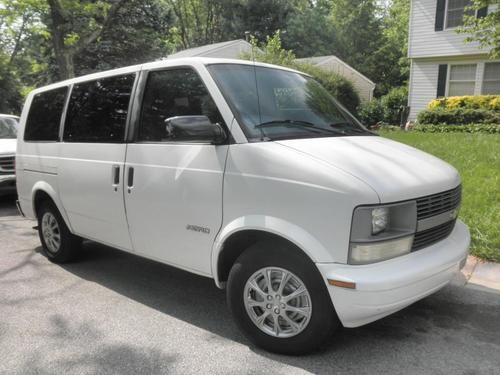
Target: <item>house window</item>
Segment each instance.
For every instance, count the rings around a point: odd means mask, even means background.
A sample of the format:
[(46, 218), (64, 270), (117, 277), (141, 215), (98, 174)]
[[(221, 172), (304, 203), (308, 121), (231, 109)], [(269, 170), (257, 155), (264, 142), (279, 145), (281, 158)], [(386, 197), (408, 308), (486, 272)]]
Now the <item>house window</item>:
[(493, 62), (489, 63), (485, 63), (482, 88), (482, 94), (487, 95), (492, 95), (500, 94), (500, 62)]
[(476, 74), (476, 64), (468, 64), (464, 65), (451, 65), (449, 70), (448, 91), (448, 96), (454, 96), (473, 95), (475, 86)]
[(464, 21), (464, 15), (468, 15), (470, 16), (475, 14), (474, 10), (464, 9), (472, 5), (472, 0), (447, 0), (446, 19), (446, 28), (452, 28), (463, 25)]

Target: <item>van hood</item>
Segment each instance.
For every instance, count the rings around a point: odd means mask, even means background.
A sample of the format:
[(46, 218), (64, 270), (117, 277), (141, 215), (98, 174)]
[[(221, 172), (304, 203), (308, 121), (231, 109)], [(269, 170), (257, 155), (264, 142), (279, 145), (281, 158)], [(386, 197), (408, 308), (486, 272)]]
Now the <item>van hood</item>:
[(382, 203), (393, 202), (415, 198), (428, 195), (455, 188), (460, 182), (459, 174), (451, 165), (429, 154), (403, 144), (378, 136), (354, 136), (350, 137), (338, 137), (286, 140), (275, 142), (283, 146), (291, 148), (342, 170), (363, 181), (375, 190)]
[(16, 149), (17, 139), (0, 139), (0, 156), (11, 155), (16, 153)]

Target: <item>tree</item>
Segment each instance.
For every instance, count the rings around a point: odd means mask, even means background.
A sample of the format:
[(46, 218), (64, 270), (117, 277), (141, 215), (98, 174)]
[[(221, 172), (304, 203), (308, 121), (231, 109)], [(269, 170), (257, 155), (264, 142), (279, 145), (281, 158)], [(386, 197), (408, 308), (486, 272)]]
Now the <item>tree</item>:
[(377, 83), (376, 90), (376, 96), (384, 95), (389, 92), (391, 88), (405, 85), (409, 77), (409, 60), (407, 56), (408, 50), (408, 35), (410, 4), (410, 0), (392, 0), (388, 6), (383, 18), (383, 29), (379, 47), (371, 56), (367, 57), (367, 63), (371, 65), (372, 76), (369, 76)]
[(48, 10), (48, 18), (46, 23), (52, 42), (55, 59), (58, 69), (58, 75), (61, 80), (75, 76), (74, 58), (87, 47), (98, 40), (98, 39), (110, 24), (120, 9), (127, 0), (103, 1), (94, 2), (90, 1), (58, 0), (47, 0)]
[(259, 42), (265, 42), (267, 35), (273, 35), (278, 30), (286, 30), (287, 20), (303, 8), (306, 0), (223, 0), (224, 5), (223, 16), (223, 29), (222, 36), (226, 39), (234, 39), (243, 38), (247, 32), (256, 37)]
[(175, 32), (177, 36), (179, 46), (184, 49), (196, 46), (213, 43), (221, 40), (221, 26), (224, 1), (210, 0), (168, 0), (168, 3), (173, 10), (176, 17), (176, 23)]
[(142, 63), (164, 57), (174, 48), (172, 37), (172, 30), (174, 17), (172, 9), (164, 3), (154, 0), (128, 0), (120, 9), (115, 16), (113, 21), (102, 33), (98, 40), (83, 49), (81, 53), (75, 56), (75, 70), (78, 75), (130, 65)]
[(323, 0), (315, 2), (291, 14), (288, 19), (283, 37), (283, 44), (285, 48), (293, 50), (298, 57), (307, 57), (336, 54), (339, 53), (337, 45), (336, 31), (334, 26), (329, 17), (331, 9), (328, 1)]
[(491, 58), (500, 58), (500, 5), (498, 5), (498, 0), (474, 0), (472, 8), (479, 11), (480, 9), (496, 4), (496, 8), (490, 9), (488, 14), (483, 17), (477, 17), (468, 15), (464, 16), (464, 26), (458, 29), (459, 32), (469, 34), (464, 41), (469, 42), (477, 41), (482, 48), (489, 49)]
[(20, 103), (21, 99), (20, 94), (20, 84), (10, 62), (10, 56), (7, 55), (0, 50), (0, 113), (17, 113), (20, 109)]

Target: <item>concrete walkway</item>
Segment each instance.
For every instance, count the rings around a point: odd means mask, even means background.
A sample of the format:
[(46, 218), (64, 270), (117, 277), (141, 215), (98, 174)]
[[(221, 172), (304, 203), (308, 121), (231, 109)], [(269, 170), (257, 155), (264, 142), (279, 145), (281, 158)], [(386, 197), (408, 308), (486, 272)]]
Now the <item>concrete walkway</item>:
[(500, 292), (500, 263), (485, 262), (480, 259), (473, 256), (468, 256), (467, 262), (460, 275), (458, 275), (454, 283), (470, 288), (480, 289), (484, 291)]

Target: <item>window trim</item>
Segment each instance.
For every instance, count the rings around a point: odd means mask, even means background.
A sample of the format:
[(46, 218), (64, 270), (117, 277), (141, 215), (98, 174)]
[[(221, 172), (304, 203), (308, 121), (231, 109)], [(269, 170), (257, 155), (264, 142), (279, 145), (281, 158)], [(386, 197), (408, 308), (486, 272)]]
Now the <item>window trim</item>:
[(479, 64), (478, 62), (466, 63), (467, 62), (462, 62), (460, 63), (450, 63), (449, 62), (447, 71), (446, 82), (445, 97), (449, 97), (450, 80), (451, 70), (453, 66), (471, 65), (475, 65), (475, 73), (474, 80), (454, 80), (451, 82), (466, 82), (468, 83), (473, 82), (474, 84), (473, 91), (471, 95), (475, 95), (477, 84), (477, 72)]
[[(448, 27), (448, 13), (449, 1), (451, 0), (445, 0), (444, 23), (443, 21), (443, 30), (452, 30), (457, 28), (463, 26), (463, 23), (460, 25)], [(474, 10), (474, 14), (473, 16), (477, 18), (478, 9)], [(473, 2), (470, 4), (473, 5)], [(465, 8), (464, 11), (465, 13)]]
[(481, 87), (480, 95), (500, 95), (500, 94), (485, 94), (484, 91), (484, 83), (487, 82), (498, 82), (500, 85), (500, 78), (496, 79), (491, 79), (485, 80), (486, 69), (486, 65), (491, 64), (499, 64), (500, 66), (500, 60), (496, 61), (488, 61), (483, 63), (484, 65), (482, 74), (481, 81), (480, 83)]
[[(164, 67), (157, 67), (149, 69), (141, 70), (141, 80), (138, 84), (136, 96), (134, 98), (135, 105), (133, 109), (134, 112), (129, 136), (126, 141), (127, 143), (142, 144), (173, 145), (197, 145), (216, 146), (227, 145), (235, 143), (230, 130), (224, 118), (217, 102), (214, 98), (207, 85), (200, 74), (197, 68), (193, 65), (183, 64), (184, 65), (179, 65)], [(222, 144), (218, 145), (214, 145), (205, 141), (142, 141), (138, 140), (138, 134), (141, 123), (141, 118), (143, 103), (149, 77), (151, 73), (161, 71), (182, 70), (184, 69), (188, 69), (194, 72), (198, 77), (204, 86), (217, 108), (223, 120), (222, 127), (227, 135), (226, 141)]]

